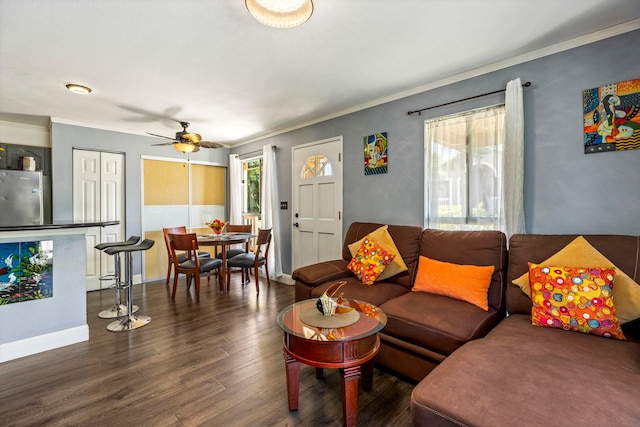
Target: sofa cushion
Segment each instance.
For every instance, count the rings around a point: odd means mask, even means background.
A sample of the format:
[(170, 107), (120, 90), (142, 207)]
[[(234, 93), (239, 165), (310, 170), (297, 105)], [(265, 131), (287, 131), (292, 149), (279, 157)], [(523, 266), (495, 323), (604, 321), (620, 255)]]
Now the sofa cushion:
[[(396, 225), (388, 225), (388, 231), (394, 242), (398, 250), (398, 254), (402, 257), (407, 267), (407, 271), (402, 272), (384, 280), (386, 281), (399, 284), (409, 289), (412, 287), (417, 263), (421, 237), (423, 229), (418, 226)], [(355, 222), (350, 225), (345, 236), (342, 253), (343, 260), (348, 261), (353, 257), (349, 249), (349, 244), (356, 242), (377, 229), (385, 225), (379, 223)]]
[(395, 337), (416, 345), (433, 350), (440, 354), (448, 355), (468, 341), (485, 336), (489, 330), (497, 324), (500, 318), (498, 312), (492, 308), (486, 311), (472, 304), (444, 296), (423, 292), (411, 292), (388, 301), (380, 306), (387, 316), (387, 324), (383, 331), (387, 335)]
[[(511, 237), (509, 243), (509, 262), (507, 282), (507, 311), (511, 313), (530, 314), (532, 304), (529, 296), (524, 294), (518, 286), (511, 283), (515, 279), (528, 272), (528, 262), (541, 263), (559, 251), (579, 236), (577, 235), (533, 235), (518, 234)], [(640, 277), (640, 237), (636, 236), (610, 235), (583, 235), (585, 239), (614, 265), (619, 269), (627, 273), (634, 281), (638, 282)]]
[(616, 270), (612, 267), (595, 268), (597, 267), (584, 268), (530, 264), (529, 282), (531, 286), (532, 312), (532, 324), (536, 326), (550, 327), (608, 337), (624, 340), (625, 338), (620, 328), (615, 306), (613, 282)]
[[(538, 264), (579, 267), (596, 266), (616, 266), (590, 244), (583, 236), (579, 236), (567, 245), (550, 257)], [(634, 281), (623, 271), (616, 267), (616, 273), (614, 281), (614, 294), (619, 302), (617, 305), (618, 309), (618, 315), (621, 323), (625, 323), (635, 319), (640, 318), (640, 286)], [(511, 282), (520, 287), (525, 294), (530, 296), (529, 275), (526, 273)]]
[(471, 303), (483, 309), (488, 311), (487, 293), (495, 267), (491, 266), (462, 265), (433, 260), (420, 255), (417, 274), (412, 291), (429, 292), (450, 297)]
[[(388, 225), (380, 227), (368, 235), (374, 240), (383, 248), (389, 252), (394, 254), (394, 258), (387, 268), (381, 273), (377, 280), (384, 280), (395, 275), (407, 270), (407, 267), (392, 238), (388, 231)], [(354, 243), (348, 245), (351, 254), (354, 257), (364, 241), (365, 237)]]
[(341, 259), (339, 260), (334, 260), (313, 264), (294, 270), (292, 274), (293, 279), (304, 283), (310, 286), (317, 286), (329, 281), (334, 282), (348, 277), (352, 277), (352, 272), (346, 268), (349, 262)]
[(640, 417), (640, 356), (640, 343), (614, 340), (583, 334), (570, 334), (560, 330), (532, 326), (528, 315), (513, 315), (504, 320), (483, 339), (470, 342), (451, 355), (414, 388), (411, 398), (411, 415), (415, 426), (452, 425), (494, 426), (535, 425), (543, 426), (558, 425), (636, 425)]
[[(341, 280), (346, 281), (346, 284), (340, 288), (340, 293), (344, 293), (344, 298), (360, 300), (378, 306), (391, 299), (410, 292), (406, 287), (389, 281), (382, 281), (378, 282), (373, 286), (364, 285), (360, 280), (352, 276)], [(314, 298), (320, 297), (329, 287), (336, 282), (331, 281), (315, 287), (311, 291), (311, 297)]]
[(489, 230), (477, 231), (451, 231), (427, 229), (422, 234), (420, 246), (420, 255), (436, 260), (458, 264), (463, 264), (485, 266), (493, 265), (495, 269), (488, 292), (488, 305), (499, 311), (503, 311), (504, 305), (504, 291), (505, 287), (507, 256), (506, 237), (502, 232)]
[(347, 266), (361, 281), (364, 285), (373, 285), (388, 267), (396, 255), (394, 252), (389, 251), (381, 246), (368, 234), (362, 241), (362, 243)]

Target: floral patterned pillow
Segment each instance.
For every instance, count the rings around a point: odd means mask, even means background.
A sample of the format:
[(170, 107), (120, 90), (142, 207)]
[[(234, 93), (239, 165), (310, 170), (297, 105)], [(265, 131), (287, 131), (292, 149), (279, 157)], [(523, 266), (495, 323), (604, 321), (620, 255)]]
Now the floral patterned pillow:
[(368, 235), (364, 239), (359, 249), (355, 254), (348, 265), (348, 268), (355, 273), (358, 278), (366, 285), (371, 285), (375, 283), (378, 278), (390, 264), (396, 255), (380, 246)]
[(626, 340), (620, 327), (613, 299), (613, 283), (615, 272), (614, 267), (585, 268), (548, 266), (529, 263), (529, 279), (531, 287), (532, 311), (532, 325), (557, 328)]

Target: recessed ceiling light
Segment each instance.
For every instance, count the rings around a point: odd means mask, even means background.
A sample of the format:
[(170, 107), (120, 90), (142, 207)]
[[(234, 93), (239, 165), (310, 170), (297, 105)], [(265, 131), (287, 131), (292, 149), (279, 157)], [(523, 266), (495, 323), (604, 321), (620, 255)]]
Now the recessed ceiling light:
[(72, 92), (78, 94), (88, 94), (92, 92), (92, 89), (86, 86), (81, 85), (77, 84), (66, 84), (66, 88)]

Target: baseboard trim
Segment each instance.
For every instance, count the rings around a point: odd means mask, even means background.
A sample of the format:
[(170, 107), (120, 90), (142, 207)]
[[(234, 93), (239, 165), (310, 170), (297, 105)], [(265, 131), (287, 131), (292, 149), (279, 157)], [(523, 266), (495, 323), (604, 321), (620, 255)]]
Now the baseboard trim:
[(85, 325), (54, 332), (34, 337), (24, 339), (2, 344), (0, 344), (0, 363), (27, 356), (80, 342), (89, 340), (89, 328), (86, 323)]

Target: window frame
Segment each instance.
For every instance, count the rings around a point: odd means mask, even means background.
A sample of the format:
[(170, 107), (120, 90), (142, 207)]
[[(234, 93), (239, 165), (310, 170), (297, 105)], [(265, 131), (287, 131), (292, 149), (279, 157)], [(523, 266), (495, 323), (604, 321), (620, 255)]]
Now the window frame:
[[(264, 162), (263, 161), (263, 156), (258, 156), (254, 157), (248, 158), (241, 160), (243, 173), (242, 180), (242, 198), (243, 216), (248, 214), (253, 215), (257, 214), (261, 216), (261, 205), (260, 207), (262, 186)], [(258, 207), (258, 211), (249, 210), (249, 194), (248, 196), (249, 187), (248, 183), (249, 179), (249, 164), (257, 161), (259, 162), (259, 166), (258, 196), (257, 201)]]
[[(478, 146), (473, 144), (476, 135), (472, 135), (471, 125), (473, 121), (468, 119), (484, 112), (494, 113), (504, 124), (505, 107), (504, 103), (460, 112), (424, 120), (424, 179), (425, 183), (424, 192), (424, 227), (429, 228), (467, 230), (485, 229), (500, 230), (504, 219), (504, 211), (501, 200), (504, 175), (502, 171), (502, 165), (504, 154), (504, 133), (493, 135), (500, 140), (491, 145)], [(432, 145), (437, 144), (441, 145), (440, 153), (447, 149), (454, 150), (455, 141), (450, 140), (439, 143), (431, 140), (429, 127), (432, 123), (440, 121), (463, 122), (465, 127), (464, 140), (464, 171), (460, 174), (460, 178), (464, 178), (464, 195), (460, 206), (465, 215), (455, 216), (440, 215), (440, 203), (434, 204), (430, 191), (432, 192), (430, 165), (431, 161), (430, 157), (435, 151)], [(472, 205), (472, 199), (484, 193), (471, 191), (479, 185), (474, 179), (473, 168), (481, 165), (488, 165), (494, 172), (493, 182), (494, 190), (491, 194), (491, 207), (486, 207), (494, 215), (480, 216), (474, 210), (482, 205), (476, 206)], [(484, 147), (493, 148), (494, 164), (488, 164), (482, 161), (482, 154), (477, 152)], [(451, 208), (452, 193), (449, 189), (447, 199)], [(435, 185), (442, 182), (452, 182), (449, 178), (445, 181), (437, 181)], [(442, 193), (438, 192), (432, 196), (436, 197)], [(454, 211), (448, 209), (448, 214)], [(432, 213), (437, 210), (436, 215)], [(496, 186), (499, 191), (495, 191)]]

